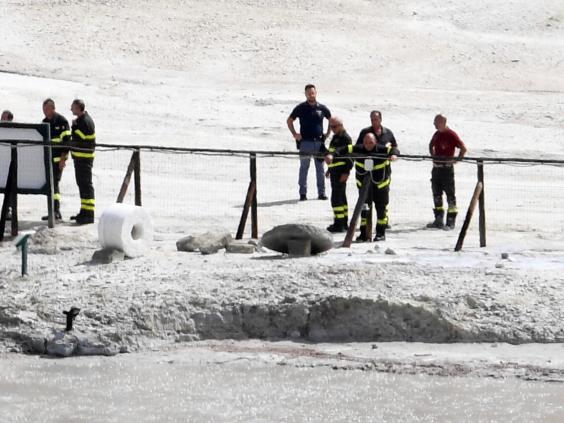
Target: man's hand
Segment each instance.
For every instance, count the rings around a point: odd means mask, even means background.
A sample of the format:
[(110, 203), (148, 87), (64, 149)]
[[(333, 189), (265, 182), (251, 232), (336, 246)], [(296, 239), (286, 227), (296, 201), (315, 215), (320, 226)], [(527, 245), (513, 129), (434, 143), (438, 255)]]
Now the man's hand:
[(329, 165), (330, 164), (332, 163), (333, 159), (333, 155), (329, 154), (327, 154), (324, 159), (325, 163)]
[(325, 177), (328, 178), (330, 177), (330, 173), (328, 169), (325, 173)]
[(66, 158), (61, 158), (60, 162), (59, 163), (59, 169), (62, 171), (66, 166)]
[(301, 134), (297, 133), (293, 134), (294, 139), (299, 142), (302, 141), (302, 137)]
[(348, 180), (349, 174), (350, 173), (343, 173), (340, 177), (339, 181), (342, 183), (344, 183)]
[(398, 159), (397, 155), (393, 155), (389, 157), (389, 160), (392, 161), (392, 162), (397, 160)]

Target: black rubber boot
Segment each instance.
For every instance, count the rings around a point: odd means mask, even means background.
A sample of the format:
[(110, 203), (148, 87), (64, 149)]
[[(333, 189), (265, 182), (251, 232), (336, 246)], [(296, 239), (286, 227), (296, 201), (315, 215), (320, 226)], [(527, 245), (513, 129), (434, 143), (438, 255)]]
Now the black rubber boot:
[(455, 225), (457, 214), (456, 212), (449, 212), (451, 213), (447, 213), (446, 224), (444, 228), (446, 230), (451, 230), (455, 228)]
[(326, 228), (328, 231), (334, 233), (338, 233), (345, 232), (345, 224), (344, 219), (335, 219), (334, 223)]
[(369, 240), (367, 236), (366, 226), (361, 226), (360, 229), (360, 233), (358, 237), (356, 238), (356, 242), (368, 242)]
[(426, 225), (428, 229), (429, 228), (437, 228), (439, 229), (444, 227), (444, 211), (442, 210), (433, 209), (434, 214), (436, 219), (432, 222)]
[[(60, 212), (60, 201), (58, 200), (54, 200), (54, 216), (55, 220), (62, 221), (62, 216)], [(46, 221), (48, 220), (48, 216), (42, 216), (41, 219), (42, 221)]]
[(377, 223), (375, 233), (376, 231), (376, 235), (374, 239), (375, 242), (384, 241), (386, 240), (386, 236), (385, 233), (387, 224), (378, 224)]
[(79, 225), (91, 224), (94, 223), (94, 211), (88, 211), (82, 210), (80, 214), (76, 216), (76, 223)]

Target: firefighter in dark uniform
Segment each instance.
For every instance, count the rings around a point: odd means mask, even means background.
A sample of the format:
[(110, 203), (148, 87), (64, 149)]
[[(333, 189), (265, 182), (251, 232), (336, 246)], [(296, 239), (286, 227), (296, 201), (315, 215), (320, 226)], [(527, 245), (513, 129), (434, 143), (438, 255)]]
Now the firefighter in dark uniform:
[(76, 182), (78, 186), (81, 200), (80, 212), (76, 216), (72, 216), (70, 220), (76, 220), (76, 223), (80, 225), (94, 223), (95, 200), (93, 183), (92, 182), (92, 172), (94, 157), (96, 138), (94, 122), (85, 109), (85, 104), (83, 100), (75, 99), (71, 106), (71, 111), (76, 118), (72, 123), (71, 129), (72, 137), (71, 146), (73, 147), (71, 154), (74, 162)]
[[(53, 143), (55, 148), (52, 149), (54, 192), (54, 211), (55, 219), (62, 220), (62, 216), (60, 212), (60, 204), (61, 196), (59, 186), (68, 153), (67, 147), (70, 143), (71, 135), (69, 124), (66, 118), (60, 114), (56, 112), (54, 100), (48, 98), (43, 103), (43, 112), (45, 116), (42, 122), (49, 123), (50, 127), (51, 142)], [(41, 220), (47, 220), (48, 216), (43, 216)]]
[[(388, 221), (387, 216), (387, 208), (389, 201), (389, 191), (390, 177), (388, 164), (391, 157), (400, 153), (390, 144), (386, 145), (382, 145), (377, 142), (375, 134), (367, 133), (364, 137), (363, 145), (351, 145), (345, 148), (337, 149), (334, 154), (336, 158), (348, 153), (356, 156), (365, 157), (354, 159), (361, 163), (365, 175), (369, 172), (372, 184), (361, 214), (361, 219), (366, 219), (371, 203), (374, 202), (377, 216), (376, 231), (376, 235), (373, 241), (384, 241)], [(369, 241), (367, 235), (366, 224), (361, 229), (360, 235), (356, 240), (362, 242)], [(326, 157), (327, 164), (333, 162), (333, 155), (329, 154)]]
[[(327, 228), (328, 231), (335, 233), (344, 232), (348, 227), (348, 206), (346, 194), (346, 185), (352, 166), (352, 160), (340, 158), (334, 160), (328, 167), (327, 175), (329, 176), (331, 184), (331, 204), (333, 209), (334, 219), (334, 223)], [(344, 128), (342, 120), (337, 117), (331, 117), (329, 122), (330, 127), (334, 134), (330, 142), (328, 153), (333, 153), (340, 149), (346, 148), (352, 144), (352, 140)]]
[[(391, 156), (387, 164), (388, 167), (387, 172), (389, 178), (391, 178), (391, 162), (396, 160), (399, 153), (397, 142), (393, 133), (389, 128), (382, 126), (382, 115), (380, 111), (374, 110), (370, 112), (371, 126), (362, 129), (355, 144), (361, 146), (367, 133), (371, 133), (375, 136), (378, 144), (382, 146), (390, 145), (397, 152)], [(355, 170), (356, 182), (359, 192), (362, 187), (362, 182), (364, 178), (365, 172), (361, 161), (355, 161)], [(367, 241), (366, 236), (366, 228), (369, 212), (367, 212), (364, 217), (361, 218), (360, 231), (361, 229), (361, 235), (359, 240)], [(388, 210), (387, 211), (387, 219), (389, 219)], [(387, 225), (389, 228), (389, 221)]]
[[(457, 215), (457, 210), (455, 190), (454, 164), (457, 162), (454, 158), (455, 151), (458, 147), (459, 151), (457, 159), (460, 160), (465, 156), (467, 149), (464, 143), (454, 131), (447, 126), (447, 118), (439, 113), (434, 119), (434, 125), (436, 130), (429, 144), (429, 153), (434, 159), (431, 179), (434, 205), (434, 210), (435, 220), (426, 226), (430, 228), (443, 228), (447, 230), (454, 229)], [(446, 194), (448, 206), (446, 220), (446, 225), (444, 219), (443, 192)]]

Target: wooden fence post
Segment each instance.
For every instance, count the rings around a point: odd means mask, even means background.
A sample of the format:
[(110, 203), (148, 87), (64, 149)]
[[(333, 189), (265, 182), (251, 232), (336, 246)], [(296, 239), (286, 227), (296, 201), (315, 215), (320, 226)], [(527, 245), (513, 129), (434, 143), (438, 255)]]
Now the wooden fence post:
[(131, 179), (132, 173), (134, 176), (134, 182), (135, 204), (141, 207), (141, 190), (140, 167), (140, 150), (138, 149), (133, 152), (124, 178), (116, 202), (118, 203), (122, 203), (127, 192)]
[(348, 248), (351, 246), (359, 216), (366, 201), (367, 195), (372, 184), (371, 172), (367, 172), (363, 180), (363, 184), (352, 216), (346, 236), (343, 242), (342, 247)]
[(250, 209), (251, 212), (251, 238), (258, 239), (258, 211), (257, 194), (256, 157), (256, 153), (250, 153), (250, 181), (245, 199), (242, 213), (235, 238), (238, 240), (242, 239)]
[(481, 182), (477, 182), (473, 195), (471, 199), (469, 207), (460, 233), (454, 250), (456, 252), (461, 250), (463, 245), (464, 239), (466, 235), (474, 210), (478, 202), (483, 187)]

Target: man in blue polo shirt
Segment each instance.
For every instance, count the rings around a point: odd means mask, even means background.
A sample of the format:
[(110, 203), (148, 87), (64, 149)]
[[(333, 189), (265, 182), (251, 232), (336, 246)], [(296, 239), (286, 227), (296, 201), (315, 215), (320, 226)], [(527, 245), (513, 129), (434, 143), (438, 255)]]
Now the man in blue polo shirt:
[[(316, 87), (312, 84), (307, 84), (305, 88), (306, 101), (296, 106), (290, 115), (287, 120), (287, 125), (295, 140), (300, 153), (299, 186), (300, 201), (307, 200), (307, 177), (312, 155), (319, 155), (314, 161), (316, 169), (316, 174), (318, 194), (318, 198), (322, 200), (326, 200), (323, 160), (321, 154), (325, 151), (324, 144), (325, 139), (329, 136), (330, 131), (329, 124), (325, 133), (323, 129), (323, 119), (329, 120), (331, 113), (327, 107), (317, 102), (316, 97)], [(294, 127), (294, 121), (299, 118), (300, 128), (299, 134)]]

